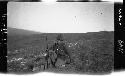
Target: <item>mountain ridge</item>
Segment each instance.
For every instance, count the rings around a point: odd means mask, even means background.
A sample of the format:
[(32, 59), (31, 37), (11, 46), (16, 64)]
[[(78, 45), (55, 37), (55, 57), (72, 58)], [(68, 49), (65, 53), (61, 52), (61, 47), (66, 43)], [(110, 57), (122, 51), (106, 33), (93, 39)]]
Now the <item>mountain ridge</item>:
[(15, 28), (7, 27), (8, 35), (11, 36), (16, 35), (14, 36), (19, 35), (28, 35), (37, 34), (41, 34), (41, 32), (39, 32), (28, 30)]

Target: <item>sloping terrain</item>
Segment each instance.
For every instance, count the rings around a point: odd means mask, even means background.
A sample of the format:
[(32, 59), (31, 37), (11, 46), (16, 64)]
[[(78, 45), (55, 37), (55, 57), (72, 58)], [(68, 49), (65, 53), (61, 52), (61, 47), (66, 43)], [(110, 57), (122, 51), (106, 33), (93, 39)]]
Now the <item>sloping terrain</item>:
[[(34, 68), (39, 70), (40, 71), (48, 70), (56, 72), (63, 71), (61, 72), (68, 71), (69, 73), (71, 72), (88, 73), (103, 73), (110, 72), (113, 70), (114, 48), (114, 33), (113, 31), (109, 32), (105, 31), (101, 31), (102, 32), (79, 33), (62, 33), (64, 42), (68, 52), (70, 55), (71, 59), (71, 63), (66, 65), (62, 67), (63, 66), (56, 68), (50, 67), (48, 68), (44, 67), (44, 70), (42, 65), (46, 65), (46, 62), (44, 54), (46, 54), (47, 45), (48, 43), (48, 48), (49, 48), (57, 41), (56, 38), (59, 34), (55, 33), (47, 33), (24, 35), (23, 36), (23, 33), (21, 37), (17, 36), (16, 38), (12, 33), (10, 34), (8, 34), (8, 71), (11, 72), (33, 72)], [(64, 62), (60, 60), (60, 63), (55, 63), (58, 65), (63, 63)], [(16, 34), (19, 35), (21, 34)], [(46, 39), (47, 36), (47, 41)]]
[(14, 35), (23, 36), (21, 35), (26, 36), (36, 34), (40, 34), (40, 32), (36, 32), (27, 30), (14, 28), (8, 27), (7, 26), (8, 36), (16, 36)]

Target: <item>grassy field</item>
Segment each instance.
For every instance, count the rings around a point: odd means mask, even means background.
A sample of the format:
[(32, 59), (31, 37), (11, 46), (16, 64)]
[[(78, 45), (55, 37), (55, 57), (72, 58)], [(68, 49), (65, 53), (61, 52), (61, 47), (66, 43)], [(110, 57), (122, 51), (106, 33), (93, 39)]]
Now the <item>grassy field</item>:
[[(59, 72), (63, 72), (64, 74), (65, 70), (67, 73), (77, 72), (75, 73), (83, 73), (96, 74), (109, 73), (113, 71), (114, 59), (114, 32), (112, 31), (109, 32), (105, 31), (100, 31), (102, 32), (97, 32), (79, 33), (62, 33), (64, 42), (65, 42), (66, 46), (71, 57), (72, 62), (68, 65), (66, 67), (60, 68), (51, 68), (47, 69), (48, 71)], [(11, 72), (20, 73), (18, 72), (27, 73), (31, 73), (31, 68), (28, 66), (36, 64), (34, 61), (35, 57), (45, 52), (45, 51), (47, 44), (48, 44), (50, 48), (52, 44), (53, 45), (56, 40), (56, 37), (60, 34), (56, 33), (33, 33), (31, 31), (25, 32), (24, 36), (17, 28), (16, 32), (14, 29), (13, 31), (10, 30), (11, 31), (10, 35), (9, 33), (7, 38), (8, 42), (8, 71)], [(48, 40), (46, 42), (46, 38), (47, 36)], [(21, 33), (18, 34), (17, 30)], [(24, 62), (23, 66), (21, 63), (23, 63)], [(45, 70), (41, 70), (39, 71), (43, 71)], [(23, 32), (24, 34), (24, 29)], [(20, 57), (20, 60), (18, 60), (19, 59)], [(17, 61), (16, 60), (17, 58)]]

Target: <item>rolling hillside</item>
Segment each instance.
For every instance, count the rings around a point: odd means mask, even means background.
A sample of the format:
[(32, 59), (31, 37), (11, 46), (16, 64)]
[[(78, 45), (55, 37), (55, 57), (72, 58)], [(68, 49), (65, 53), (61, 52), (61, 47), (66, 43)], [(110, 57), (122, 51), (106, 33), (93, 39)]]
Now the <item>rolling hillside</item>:
[[(10, 51), (17, 49), (29, 47), (35, 46), (43, 48), (44, 46), (44, 49), (47, 43), (50, 44), (53, 44), (54, 40), (56, 40), (56, 38), (58, 34), (59, 33), (42, 33), (38, 32), (30, 31), (19, 29), (12, 28), (8, 28), (8, 34), (7, 38), (8, 44), (8, 49), (12, 50)], [(62, 33), (63, 35), (64, 40), (68, 42), (72, 42), (70, 43), (74, 42), (81, 41), (84, 43), (87, 43), (84, 45), (88, 46), (92, 46), (93, 48), (97, 48), (97, 44), (99, 48), (100, 47), (104, 47), (109, 48), (107, 47), (112, 48), (109, 46), (113, 46), (114, 42), (114, 33), (113, 31), (109, 32), (105, 31), (100, 31), (102, 32), (97, 32), (81, 33)], [(48, 39), (48, 40), (46, 43), (46, 36)], [(113, 45), (108, 45), (110, 43)]]
[[(72, 61), (67, 67), (61, 69), (49, 68), (52, 71), (58, 72), (59, 70), (61, 71), (65, 71), (67, 70), (72, 71), (86, 73), (84, 72), (96, 73), (111, 72), (113, 68), (114, 50), (114, 32), (112, 31), (100, 31), (102, 32), (97, 32), (79, 33), (62, 33), (63, 37), (63, 39), (68, 50), (67, 50), (70, 54)], [(25, 58), (27, 59), (29, 63), (26, 63), (26, 65), (24, 67), (29, 67), (30, 63), (35, 62), (33, 61), (34, 57), (40, 54), (45, 52), (47, 43), (48, 44), (50, 48), (52, 44), (53, 45), (56, 40), (56, 39), (59, 34), (57, 33), (38, 33), (36, 32), (19, 29), (15, 29), (11, 28), (10, 31), (8, 28), (8, 40), (7, 44), (8, 44), (8, 60), (10, 60), (14, 58)], [(21, 61), (18, 62), (18, 61), (15, 61), (15, 64), (14, 64), (10, 62), (8, 68), (9, 66), (11, 72), (11, 69), (16, 68), (15, 70), (21, 72), (19, 71), (25, 72), (31, 72), (32, 69), (26, 69), (23, 71), (22, 65), (20, 65), (21, 63)], [(31, 64), (33, 65), (37, 64), (35, 63)], [(46, 37), (48, 38), (46, 42)], [(20, 63), (17, 65), (17, 62)], [(17, 69), (18, 66), (18, 68), (20, 68), (21, 69)], [(24, 60), (25, 62), (25, 59)]]
[(7, 26), (8, 36), (10, 36), (19, 35), (17, 36), (21, 35), (25, 36), (35, 34), (40, 34), (40, 32), (31, 31), (27, 30), (14, 28), (8, 27)]

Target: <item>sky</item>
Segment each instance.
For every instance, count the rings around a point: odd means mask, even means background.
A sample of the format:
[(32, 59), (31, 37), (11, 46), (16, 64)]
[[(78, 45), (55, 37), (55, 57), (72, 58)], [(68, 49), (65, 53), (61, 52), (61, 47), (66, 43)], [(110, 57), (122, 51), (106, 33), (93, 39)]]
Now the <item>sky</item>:
[(107, 31), (114, 31), (114, 4), (111, 2), (56, 2), (52, 3), (36, 2), (15, 2), (9, 2), (7, 6), (7, 26), (10, 27), (29, 30), (36, 31), (44, 33), (83, 33), (90, 32)]

